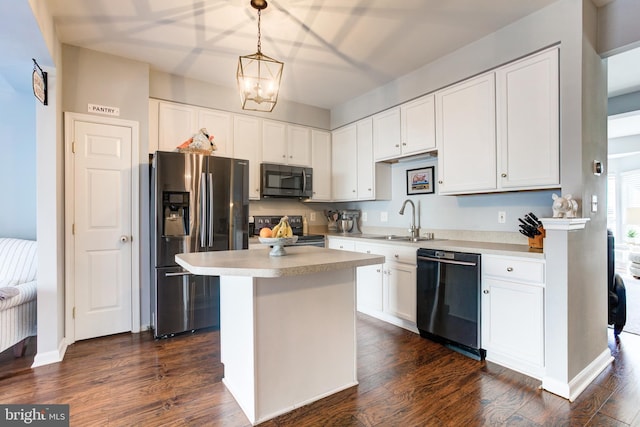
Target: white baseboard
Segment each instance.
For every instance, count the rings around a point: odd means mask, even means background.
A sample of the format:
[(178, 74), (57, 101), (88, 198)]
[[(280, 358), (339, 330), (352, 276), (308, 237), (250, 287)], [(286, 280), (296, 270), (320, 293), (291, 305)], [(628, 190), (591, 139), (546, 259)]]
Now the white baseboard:
[(34, 362), (30, 368), (33, 368), (50, 364), (54, 363), (58, 363), (62, 361), (66, 352), (67, 347), (66, 340), (63, 338), (61, 341), (57, 350), (55, 350), (43, 353), (38, 352), (34, 358)]
[(543, 377), (542, 388), (545, 390), (557, 395), (565, 398), (572, 402), (576, 399), (597, 376), (614, 360), (608, 347), (595, 359), (568, 383), (565, 383), (556, 379), (548, 377)]

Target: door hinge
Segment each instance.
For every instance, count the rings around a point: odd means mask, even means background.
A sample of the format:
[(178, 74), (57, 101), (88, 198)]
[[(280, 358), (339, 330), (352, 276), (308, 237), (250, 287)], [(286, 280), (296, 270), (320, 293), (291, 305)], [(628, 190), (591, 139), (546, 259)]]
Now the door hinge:
[(71, 146), (72, 150), (71, 150), (75, 155), (76, 151), (76, 145), (75, 141), (73, 142), (72, 143), (72, 148)]
[(76, 307), (74, 306), (72, 310), (72, 318), (75, 319), (76, 315)]

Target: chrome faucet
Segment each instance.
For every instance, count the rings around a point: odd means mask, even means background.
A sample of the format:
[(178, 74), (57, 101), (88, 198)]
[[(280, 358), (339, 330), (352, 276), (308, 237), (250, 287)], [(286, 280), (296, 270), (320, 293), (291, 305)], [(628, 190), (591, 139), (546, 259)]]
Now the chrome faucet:
[(409, 229), (411, 240), (416, 241), (418, 241), (417, 240), (419, 236), (419, 229), (416, 227), (415, 222), (415, 206), (412, 200), (408, 199), (403, 202), (403, 203), (401, 208), (399, 212), (400, 215), (404, 215), (404, 211), (407, 203), (410, 203), (412, 208), (412, 219), (411, 226)]

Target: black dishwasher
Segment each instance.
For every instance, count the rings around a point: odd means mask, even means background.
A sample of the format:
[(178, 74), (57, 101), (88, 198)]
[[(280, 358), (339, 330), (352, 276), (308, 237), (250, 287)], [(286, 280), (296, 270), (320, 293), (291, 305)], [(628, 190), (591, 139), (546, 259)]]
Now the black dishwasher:
[(479, 360), (484, 359), (486, 352), (480, 348), (480, 254), (466, 253), (428, 249), (418, 249), (417, 254), (417, 326), (421, 336), (442, 343), (455, 350)]

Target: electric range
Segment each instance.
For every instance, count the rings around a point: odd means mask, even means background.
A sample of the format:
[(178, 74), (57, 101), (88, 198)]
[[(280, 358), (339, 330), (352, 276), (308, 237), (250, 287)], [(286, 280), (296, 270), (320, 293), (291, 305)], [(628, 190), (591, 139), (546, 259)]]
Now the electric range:
[[(294, 235), (298, 236), (298, 241), (291, 246), (312, 246), (325, 247), (325, 236), (318, 234), (303, 234), (303, 217), (299, 215), (288, 215), (288, 220)], [(277, 216), (273, 215), (271, 216), (253, 216), (254, 220), (254, 235), (259, 236), (261, 229), (265, 227), (272, 228), (278, 224), (284, 215)]]

